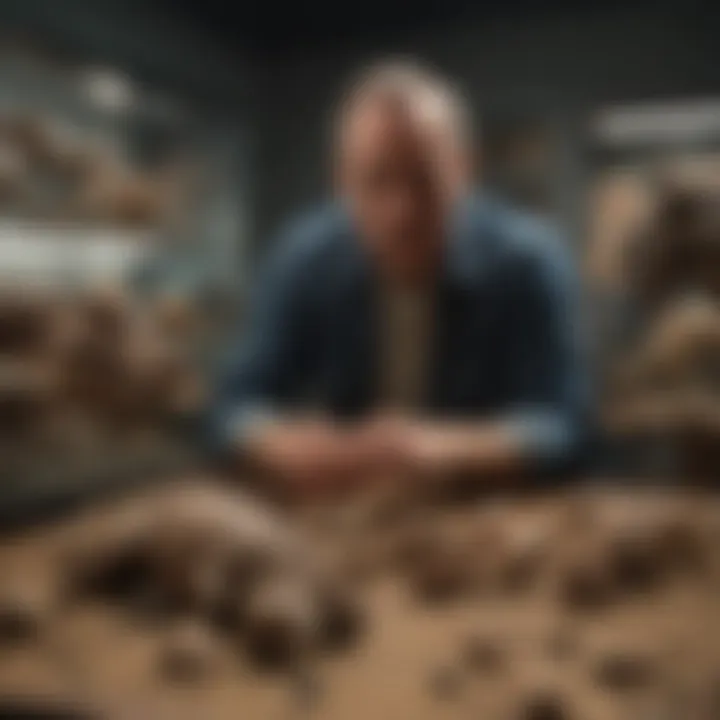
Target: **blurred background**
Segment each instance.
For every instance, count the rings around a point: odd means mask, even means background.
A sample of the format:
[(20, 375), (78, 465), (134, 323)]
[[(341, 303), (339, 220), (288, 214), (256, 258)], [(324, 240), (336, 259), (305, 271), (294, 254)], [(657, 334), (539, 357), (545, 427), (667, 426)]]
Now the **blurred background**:
[[(720, 718), (720, 649), (711, 629), (718, 626), (720, 566), (720, 200), (720, 5), (712, 0), (458, 0), (266, 3), (197, 0), (0, 0), (0, 576), (0, 718), (164, 718), (307, 717), (322, 697), (318, 718), (438, 718), (457, 699), (470, 675), (477, 693), (464, 717), (708, 720)], [(386, 55), (413, 55), (456, 80), (474, 106), (480, 181), (499, 195), (559, 225), (581, 270), (597, 400), (596, 440), (582, 477), (564, 494), (498, 498), (432, 513), (406, 494), (368, 499), (306, 517), (274, 516), (234, 488), (212, 488), (198, 429), (215, 360), (242, 335), (246, 292), (281, 225), (328, 192), (328, 123), (336, 97), (355, 70)], [(318, 669), (305, 653), (326, 630), (358, 636), (368, 615), (381, 629), (356, 661)], [(57, 713), (50, 704), (12, 705), (16, 694), (42, 700), (58, 689), (124, 713)], [(279, 687), (249, 670), (247, 659), (268, 651), (290, 658), (291, 682)], [(42, 522), (113, 492), (130, 496), (152, 484), (160, 495), (95, 505), (79, 523)], [(344, 570), (334, 585), (313, 571), (327, 550)], [(162, 480), (189, 480), (195, 490), (162, 494)], [(574, 712), (565, 699), (585, 693), (589, 712)], [(494, 713), (492, 704), (518, 699), (513, 715)], [(310, 531), (308, 546), (285, 532), (297, 525)], [(368, 582), (389, 569), (390, 584)], [(587, 479), (602, 491), (585, 495)], [(444, 613), (436, 605), (460, 600)]]
[[(720, 289), (717, 193), (720, 183), (720, 83), (717, 72), (720, 13), (711, 1), (561, 2), (437, 0), (414, 6), (402, 2), (285, 5), (157, 0), (65, 0), (56, 6), (40, 0), (7, 0), (0, 4), (0, 343), (3, 504), (14, 514), (21, 500), (35, 505), (43, 492), (100, 483), (99, 477), (139, 477), (139, 469), (187, 462), (187, 421), (200, 411), (207, 367), (241, 325), (244, 296), (257, 263), (288, 216), (320, 198), (327, 190), (327, 124), (333, 101), (349, 75), (365, 62), (391, 53), (417, 56), (457, 80), (474, 104), (480, 143), (478, 162), (484, 184), (533, 211), (549, 215), (563, 228), (583, 271), (596, 364), (606, 451), (600, 453), (602, 473), (688, 473), (689, 459), (713, 463), (717, 402), (705, 402), (719, 381), (718, 320), (712, 298)], [(658, 317), (666, 333), (648, 350), (645, 335)], [(639, 398), (619, 411), (612, 400), (631, 390)], [(677, 337), (686, 338), (694, 350), (679, 353)]]

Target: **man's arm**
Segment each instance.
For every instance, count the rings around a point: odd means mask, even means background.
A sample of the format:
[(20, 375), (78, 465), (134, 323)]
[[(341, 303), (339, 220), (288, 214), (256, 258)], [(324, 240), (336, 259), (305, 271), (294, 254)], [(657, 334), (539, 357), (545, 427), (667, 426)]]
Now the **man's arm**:
[(411, 454), (419, 468), (425, 468), (435, 475), (466, 473), (498, 477), (514, 477), (552, 475), (568, 470), (576, 459), (585, 435), (588, 398), (582, 346), (579, 336), (580, 299), (574, 272), (562, 248), (549, 243), (547, 247), (517, 262), (510, 277), (506, 281), (512, 295), (505, 327), (505, 344), (496, 350), (503, 353), (507, 396), (504, 407), (494, 416), (476, 420), (441, 423), (420, 423), (408, 432)]
[(308, 238), (296, 237), (282, 243), (261, 278), (249, 312), (249, 323), (236, 349), (230, 353), (219, 373), (209, 425), (211, 449), (235, 465), (240, 462), (290, 493), (337, 489), (353, 480), (373, 458), (369, 448), (350, 432), (327, 419), (310, 414), (301, 404), (303, 391), (314, 371), (315, 353), (318, 349), (312, 294), (322, 280), (323, 269), (303, 254), (308, 248), (301, 243)]
[(582, 300), (578, 280), (568, 252), (555, 237), (547, 237), (542, 249), (531, 255), (519, 268), (509, 331), (511, 336), (507, 366), (509, 396), (507, 410), (501, 421), (516, 440), (523, 464), (533, 474), (553, 474), (568, 470), (578, 458), (581, 447), (586, 439), (589, 405), (586, 347), (582, 337)]
[(307, 300), (304, 287), (303, 265), (294, 236), (282, 241), (259, 278), (250, 303), (247, 323), (235, 345), (226, 356), (217, 374), (209, 425), (210, 441), (214, 451), (234, 455), (244, 450), (247, 442), (263, 426), (289, 411), (308, 370), (311, 358), (309, 345), (302, 342), (305, 325), (308, 321)]

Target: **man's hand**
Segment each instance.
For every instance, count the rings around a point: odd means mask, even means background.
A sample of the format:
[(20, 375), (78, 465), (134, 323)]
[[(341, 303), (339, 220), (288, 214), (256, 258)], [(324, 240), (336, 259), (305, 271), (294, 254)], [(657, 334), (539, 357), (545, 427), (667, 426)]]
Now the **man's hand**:
[(312, 420), (270, 423), (258, 429), (256, 436), (249, 444), (249, 452), (256, 465), (267, 472), (285, 490), (296, 496), (340, 494), (360, 485), (376, 482), (440, 482), (459, 473), (504, 474), (518, 471), (518, 452), (512, 437), (500, 427), (491, 424), (426, 422), (395, 416), (379, 416), (357, 427), (338, 426), (330, 422)]
[(429, 422), (398, 417), (382, 417), (370, 422), (367, 432), (375, 438), (376, 445), (384, 449), (377, 454), (385, 463), (382, 468), (384, 477), (396, 475), (406, 480), (435, 482), (459, 473), (504, 473), (518, 470), (519, 454), (515, 440), (503, 427), (490, 423)]
[(291, 422), (273, 422), (261, 427), (248, 444), (250, 459), (261, 469), (267, 472), (285, 489), (296, 495), (337, 494), (347, 490), (399, 464), (392, 459), (399, 455), (399, 445), (395, 437), (379, 426), (345, 427), (321, 420), (302, 420)]
[(371, 436), (382, 462), (379, 469), (384, 477), (395, 476), (402, 480), (406, 479), (412, 481), (434, 478), (452, 472), (459, 449), (457, 436), (440, 425), (402, 417), (381, 417), (371, 422), (366, 432)]
[(247, 444), (248, 453), (253, 464), (270, 475), (273, 480), (294, 494), (301, 494), (320, 490), (337, 481), (344, 468), (346, 450), (337, 430), (323, 421), (301, 420), (299, 421), (277, 422), (273, 421), (258, 428)]

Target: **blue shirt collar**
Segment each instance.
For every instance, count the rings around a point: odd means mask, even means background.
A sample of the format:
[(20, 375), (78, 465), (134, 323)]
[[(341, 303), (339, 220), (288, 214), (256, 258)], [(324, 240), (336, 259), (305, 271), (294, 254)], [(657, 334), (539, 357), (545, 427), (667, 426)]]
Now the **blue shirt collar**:
[(488, 250), (487, 243), (491, 202), (490, 197), (474, 192), (462, 198), (453, 211), (449, 221), (442, 278), (453, 287), (462, 288), (468, 282), (474, 281), (477, 277), (478, 263), (482, 263)]

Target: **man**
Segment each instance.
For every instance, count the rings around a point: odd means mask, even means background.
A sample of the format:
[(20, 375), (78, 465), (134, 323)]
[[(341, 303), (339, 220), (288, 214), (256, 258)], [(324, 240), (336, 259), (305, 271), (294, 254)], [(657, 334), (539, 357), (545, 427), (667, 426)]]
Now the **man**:
[(357, 483), (390, 478), (439, 482), (470, 475), (487, 483), (554, 474), (568, 469), (581, 447), (586, 409), (586, 394), (576, 326), (577, 300), (565, 252), (548, 229), (492, 200), (471, 195), (469, 124), (459, 97), (445, 80), (414, 66), (390, 64), (371, 69), (352, 89), (339, 108), (335, 141), (338, 201), (291, 226), (261, 282), (239, 357), (233, 358), (219, 386), (213, 417), (214, 438), (231, 454), (251, 461), (284, 490), (299, 494), (341, 491)]

